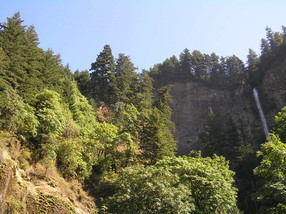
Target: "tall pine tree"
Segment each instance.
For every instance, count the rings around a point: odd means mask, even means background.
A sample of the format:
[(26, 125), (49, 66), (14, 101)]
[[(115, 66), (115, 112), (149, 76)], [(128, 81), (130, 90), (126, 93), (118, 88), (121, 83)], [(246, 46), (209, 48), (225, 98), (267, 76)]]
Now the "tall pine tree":
[(130, 97), (134, 94), (134, 90), (137, 78), (137, 74), (135, 72), (136, 68), (137, 69), (131, 61), (129, 57), (121, 53), (116, 61), (115, 75), (116, 79), (115, 96), (116, 101), (119, 102), (129, 103), (130, 105)]
[(42, 84), (40, 79), (42, 63), (42, 50), (38, 46), (38, 39), (37, 35), (33, 26), (27, 27), (21, 24), (23, 23), (18, 12), (11, 18), (7, 18), (7, 22), (0, 25), (0, 46), (8, 58), (9, 63), (7, 69), (10, 71), (5, 73), (5, 79), (8, 80), (13, 88), (18, 90), (21, 96), (23, 96), (25, 101), (29, 102), (29, 103), (33, 102), (33, 98)]
[(91, 68), (90, 71), (92, 71), (91, 76), (91, 97), (96, 100), (95, 101), (99, 102), (103, 102), (108, 105), (110, 105), (114, 104), (115, 98), (116, 87), (115, 72), (115, 67), (114, 58), (112, 54), (112, 51), (109, 45), (105, 45), (103, 50), (98, 56), (95, 62), (91, 64)]

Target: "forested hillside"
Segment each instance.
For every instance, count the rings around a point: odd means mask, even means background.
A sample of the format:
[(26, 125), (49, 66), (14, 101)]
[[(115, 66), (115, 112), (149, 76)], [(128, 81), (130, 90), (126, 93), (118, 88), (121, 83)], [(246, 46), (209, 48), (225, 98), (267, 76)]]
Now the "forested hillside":
[[(184, 50), (179, 59), (174, 56), (162, 63), (154, 66), (151, 70), (138, 71), (128, 56), (122, 53), (114, 58), (110, 45), (105, 45), (102, 50), (94, 59), (89, 70), (81, 71), (71, 71), (68, 66), (62, 64), (60, 55), (54, 53), (52, 49), (44, 50), (39, 47), (39, 39), (33, 26), (26, 26), (18, 13), (2, 22), (0, 28), (0, 213), (151, 213), (241, 213), (240, 209), (247, 213), (285, 213), (286, 200), (284, 196), (285, 180), (284, 161), (286, 157), (285, 136), (285, 108), (281, 110), (273, 123), (273, 132), (265, 144), (265, 139), (251, 129), (246, 129), (242, 122), (239, 127), (236, 119), (229, 117), (225, 120), (223, 115), (218, 115), (215, 109), (209, 108), (208, 117), (199, 137), (201, 148), (194, 147), (183, 156), (177, 154), (178, 143), (175, 139), (177, 121), (171, 115), (177, 115), (174, 108), (171, 83), (193, 83), (216, 90), (234, 91), (243, 87), (250, 97), (248, 88), (263, 88), (263, 82), (271, 66), (281, 66), (284, 62), (286, 47), (285, 33), (274, 33), (267, 27), (267, 40), (262, 40), (262, 52), (260, 57), (250, 50), (247, 66), (236, 56), (226, 57), (219, 57), (215, 54), (208, 55), (195, 51)], [(256, 158), (256, 152), (263, 143), (258, 155), (260, 159)], [(282, 75), (286, 71), (281, 68)]]

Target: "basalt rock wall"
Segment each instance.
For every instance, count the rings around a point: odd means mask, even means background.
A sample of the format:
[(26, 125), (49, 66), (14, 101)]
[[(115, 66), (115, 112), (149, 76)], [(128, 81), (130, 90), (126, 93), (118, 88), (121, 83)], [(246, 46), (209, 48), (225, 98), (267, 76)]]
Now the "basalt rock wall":
[[(203, 83), (202, 82), (191, 82), (176, 82), (172, 84), (173, 86), (171, 93), (173, 100), (172, 106), (173, 112), (172, 119), (176, 126), (175, 136), (178, 143), (178, 154), (188, 154), (190, 150), (202, 150), (204, 146), (201, 144), (199, 136), (204, 131), (204, 127), (206, 123), (210, 109), (222, 119), (226, 119), (230, 117), (237, 124), (239, 123), (244, 125), (253, 135), (257, 139), (259, 138), (263, 140), (264, 133), (262, 125), (253, 95), (253, 88), (249, 85), (242, 85), (241, 87), (234, 89), (219, 89), (210, 87)], [(268, 72), (265, 76), (263, 83), (258, 89), (262, 105), (265, 110), (266, 117), (270, 130), (273, 124), (274, 117), (286, 103), (286, 88), (284, 83), (286, 83), (286, 78), (281, 78), (272, 72)], [(279, 73), (285, 73), (284, 70)]]
[(251, 100), (246, 97), (250, 97), (246, 93), (249, 89), (240, 88), (232, 91), (215, 89), (209, 87), (200, 82), (188, 82), (186, 83), (174, 83), (171, 93), (173, 100), (172, 108), (173, 110), (173, 114), (172, 119), (176, 126), (176, 131), (175, 136), (178, 142), (178, 154), (186, 154), (193, 149), (202, 149), (203, 145), (200, 145), (199, 136), (204, 130), (204, 126), (208, 117), (210, 109), (216, 114), (220, 114), (223, 118), (232, 117), (236, 121), (241, 118), (250, 128), (257, 125), (253, 124), (255, 116), (253, 114), (251, 108)]

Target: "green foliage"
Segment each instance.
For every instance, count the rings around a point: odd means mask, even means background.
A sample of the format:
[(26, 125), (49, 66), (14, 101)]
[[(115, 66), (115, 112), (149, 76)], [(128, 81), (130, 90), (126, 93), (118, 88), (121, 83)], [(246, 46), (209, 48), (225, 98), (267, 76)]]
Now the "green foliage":
[(192, 81), (197, 81), (202, 82), (209, 86), (218, 88), (233, 89), (250, 82), (253, 87), (259, 86), (262, 82), (265, 73), (275, 62), (284, 60), (283, 56), (286, 54), (286, 33), (285, 26), (282, 26), (283, 33), (273, 32), (268, 26), (266, 29), (266, 39), (261, 39), (261, 53), (259, 58), (253, 50), (250, 49), (247, 61), (247, 67), (245, 67), (244, 62), (234, 55), (227, 57), (220, 57), (213, 53), (211, 55), (203, 54), (199, 51), (195, 49), (192, 53), (187, 49), (183, 50), (178, 59), (174, 56), (165, 60), (163, 63), (157, 64), (152, 68), (150, 70), (150, 74), (154, 79), (154, 86), (159, 87), (166, 85), (171, 84), (177, 81), (183, 82)]
[(100, 169), (98, 173), (100, 173), (98, 174), (104, 173), (110, 169), (115, 163), (116, 162), (115, 157), (116, 150), (117, 146), (118, 128), (118, 127), (115, 126), (104, 122), (105, 123), (99, 123), (95, 128), (96, 137), (95, 138), (98, 143), (98, 149), (97, 147), (98, 155), (98, 166)]
[(258, 68), (260, 61), (260, 60), (256, 53), (251, 49), (249, 49), (249, 53), (247, 57), (247, 63), (248, 67), (247, 68), (247, 72), (249, 77), (248, 78), (249, 83), (254, 87), (258, 86), (261, 81), (262, 81), (263, 77), (262, 72), (258, 72)]
[(25, 103), (24, 103), (23, 99), (19, 96), (15, 90), (11, 88), (7, 88), (6, 90), (0, 92), (0, 125), (2, 130), (11, 131), (26, 137), (33, 136), (37, 136), (37, 128), (39, 124), (38, 120), (34, 114), (34, 111), (32, 107)]
[(70, 81), (69, 84), (70, 89), (70, 93), (67, 96), (67, 101), (69, 106), (70, 112), (71, 110), (73, 120), (81, 127), (81, 135), (85, 136), (92, 135), (92, 133), (97, 122), (96, 121), (96, 116), (93, 107), (88, 103), (87, 98), (82, 95), (78, 89), (75, 83), (75, 82)]
[(210, 61), (208, 67), (211, 69), (207, 69), (210, 71), (210, 77), (209, 82), (210, 86), (215, 87), (223, 88), (225, 85), (226, 78), (225, 69), (225, 58), (221, 57), (221, 58), (214, 53), (212, 53), (210, 57)]
[(176, 81), (180, 81), (184, 82), (189, 81), (198, 81), (203, 82), (213, 87), (226, 88), (236, 88), (241, 85), (245, 84), (247, 77), (245, 73), (244, 63), (236, 56), (224, 57), (219, 58), (216, 54), (212, 53), (211, 55), (203, 54), (199, 51), (195, 49), (191, 54), (188, 49), (185, 49), (180, 55), (179, 61), (174, 57), (165, 60), (162, 64), (158, 64), (153, 67), (150, 72), (151, 76), (155, 79), (155, 84), (157, 87), (161, 85), (167, 85)]
[(153, 80), (150, 76), (148, 72), (145, 70), (143, 70), (141, 74), (140, 73), (136, 83), (134, 91), (134, 94), (131, 99), (131, 102), (138, 110), (139, 111), (145, 114), (147, 114), (150, 110), (152, 108), (153, 90)]
[(119, 132), (122, 133), (129, 133), (133, 141), (139, 141), (139, 133), (141, 128), (140, 127), (140, 123), (141, 115), (140, 113), (134, 105), (132, 104), (130, 105), (128, 104), (124, 106), (120, 110), (117, 116), (117, 118), (115, 124), (116, 125), (119, 127)]
[(151, 163), (155, 163), (157, 161), (161, 159), (165, 156), (170, 156), (174, 155), (174, 152), (176, 148), (176, 143), (169, 128), (171, 128), (164, 122), (164, 118), (162, 118), (162, 114), (159, 110), (155, 108), (152, 112), (147, 119), (145, 124), (143, 124), (143, 127), (141, 135), (141, 148), (143, 149), (143, 153), (144, 159)]
[(172, 101), (172, 99), (169, 93), (171, 89), (171, 86), (167, 86), (159, 89), (158, 92), (157, 99), (154, 101), (152, 111), (144, 118), (143, 127), (141, 133), (141, 143), (140, 145), (143, 150), (143, 156), (146, 161), (150, 163), (154, 163), (159, 160), (166, 156), (173, 156), (176, 149), (176, 142), (173, 137), (174, 125), (171, 121), (171, 116), (172, 112), (170, 106), (169, 106)]
[(209, 59), (207, 55), (204, 56), (200, 51), (196, 50), (195, 49), (192, 53), (192, 62), (191, 67), (194, 72), (196, 78), (200, 80), (207, 80), (209, 78), (208, 75), (207, 69), (208, 59)]
[(160, 110), (165, 118), (167, 119), (171, 119), (172, 111), (171, 107), (169, 106), (173, 101), (171, 96), (170, 93), (172, 87), (173, 86), (170, 85), (162, 87), (157, 90), (157, 98), (154, 102), (153, 106)]
[(114, 213), (160, 213), (164, 214), (171, 213), (189, 213), (194, 209), (194, 205), (190, 196), (190, 192), (184, 185), (180, 185), (178, 175), (175, 175), (161, 168), (151, 167), (145, 168), (141, 166), (136, 168), (125, 170), (122, 176), (117, 180), (115, 185), (119, 189), (117, 194), (109, 199), (107, 205), (109, 208), (109, 212)]
[(11, 85), (14, 89), (17, 88), (25, 101), (32, 102), (35, 94), (41, 84), (41, 80), (39, 79), (41, 66), (42, 55), (42, 51), (38, 46), (38, 39), (33, 26), (27, 27), (22, 25), (23, 20), (20, 19), (20, 14), (16, 13), (12, 18), (8, 18), (6, 23), (2, 23), (0, 26), (0, 46), (5, 53), (8, 58), (8, 68), (9, 72), (4, 72), (4, 77)]
[(227, 80), (227, 84), (229, 84), (229, 87), (235, 87), (238, 85), (244, 85), (246, 80), (244, 64), (237, 56), (234, 55), (230, 57), (227, 57), (226, 62), (226, 70)]
[(77, 81), (78, 87), (81, 93), (86, 97), (90, 97), (91, 92), (90, 89), (90, 84), (91, 78), (89, 72), (87, 70), (80, 72), (77, 69), (73, 74), (76, 81)]
[(239, 169), (242, 163), (246, 160), (250, 161), (248, 157), (254, 154), (252, 147), (253, 140), (252, 136), (246, 128), (242, 121), (238, 121), (236, 125), (230, 116), (226, 122), (224, 117), (219, 116), (221, 115), (216, 114), (210, 109), (209, 113), (208, 118), (204, 127), (204, 131), (201, 133), (200, 138), (201, 142), (205, 145), (205, 149), (203, 150), (203, 154), (207, 156), (212, 156), (213, 154), (222, 155), (228, 159), (233, 170), (234, 169)]
[(25, 47), (25, 28), (22, 24), (23, 20), (20, 19), (20, 14), (16, 12), (12, 18), (8, 18), (6, 23), (1, 24), (0, 27), (1, 27), (0, 40), (1, 47), (5, 53), (8, 58), (9, 55), (9, 61), (8, 70), (12, 73), (13, 77), (13, 87), (19, 87), (19, 84), (23, 82), (23, 80), (25, 73), (23, 69), (23, 63), (25, 59), (22, 53), (23, 51), (23, 47)]
[(62, 173), (66, 177), (73, 177), (82, 180), (91, 175), (92, 167), (98, 160), (98, 151), (102, 142), (96, 140), (97, 135), (101, 133), (95, 129), (99, 125), (96, 120), (96, 116), (92, 107), (87, 100), (79, 91), (74, 81), (71, 81), (66, 83), (69, 89), (65, 96), (66, 100), (67, 100), (66, 107), (62, 106), (61, 108), (62, 112), (64, 129), (60, 134), (64, 139), (60, 138), (60, 142), (58, 142), (56, 148), (57, 160), (57, 164)]
[[(154, 79), (157, 80), (161, 80), (159, 81), (154, 81), (155, 87), (159, 87), (163, 85), (167, 85), (175, 80), (179, 79), (183, 79), (183, 72), (186, 76), (185, 75), (185, 79), (187, 75), (191, 75), (190, 71), (188, 71), (188, 69), (185, 71), (181, 71), (182, 68), (182, 70), (187, 67), (184, 65), (183, 65), (180, 67), (179, 61), (176, 56), (172, 56), (164, 61), (162, 64), (158, 64), (154, 66), (151, 70), (151, 74)], [(177, 75), (182, 75), (182, 77), (181, 77)], [(180, 72), (177, 71), (180, 69)]]
[(223, 116), (216, 114), (212, 111), (210, 111), (209, 116), (204, 127), (203, 131), (199, 137), (200, 138), (200, 142), (203, 146), (203, 155), (212, 156), (213, 154), (222, 155), (230, 162), (230, 168), (235, 171), (236, 175), (236, 185), (239, 186), (239, 198), (238, 202), (241, 208), (248, 211), (252, 212), (251, 209), (255, 210), (255, 204), (251, 199), (251, 195), (253, 191), (254, 176), (253, 175), (253, 168), (257, 166), (257, 162), (253, 146), (254, 144), (254, 139), (247, 126), (243, 121), (234, 121), (229, 115), (228, 119), (224, 114)]
[(133, 136), (129, 133), (127, 132), (123, 132), (125, 133), (120, 134), (118, 138), (118, 145), (116, 149), (115, 165), (116, 169), (120, 170), (125, 167), (134, 165), (140, 162), (140, 156), (142, 152), (139, 145), (138, 139)]
[(192, 57), (189, 50), (188, 49), (184, 49), (184, 51), (180, 54), (179, 61), (180, 70), (181, 75), (178, 75), (182, 78), (186, 78), (188, 79), (193, 78), (194, 72), (190, 66), (192, 62)]
[(174, 125), (171, 121), (171, 116), (172, 112), (169, 104), (173, 101), (169, 93), (172, 86), (162, 87), (162, 88), (158, 90), (158, 95), (156, 100), (154, 101), (152, 110), (146, 115), (142, 114), (143, 118), (142, 128), (140, 130), (140, 146), (143, 151), (143, 157), (146, 161), (150, 163), (154, 163), (159, 160), (166, 156), (173, 156), (176, 149), (176, 142), (173, 137)]
[(144, 167), (140, 166), (125, 169), (123, 173), (118, 178), (114, 180), (115, 194), (106, 200), (106, 205), (110, 213), (235, 213), (236, 207), (236, 188), (232, 187), (234, 173), (228, 169), (228, 164), (222, 157), (206, 158), (199, 157), (191, 157), (167, 158), (160, 161), (153, 166)]
[(257, 155), (262, 157), (262, 161), (258, 167), (254, 169), (254, 174), (262, 178), (260, 187), (254, 195), (254, 197), (260, 205), (259, 213), (285, 213), (286, 209), (286, 192), (285, 188), (286, 182), (286, 145), (280, 141), (279, 137), (273, 134), (271, 134), (269, 138), (269, 142), (262, 145), (260, 150), (257, 153)]
[(114, 58), (112, 54), (112, 51), (109, 45), (105, 45), (103, 50), (98, 56), (95, 62), (91, 64), (91, 68), (90, 70), (92, 71), (91, 76), (91, 97), (95, 99), (95, 101), (99, 102), (103, 102), (109, 105), (114, 103), (115, 94), (116, 88), (115, 90), (116, 85), (115, 76), (115, 69)]
[(47, 49), (49, 50), (43, 52), (43, 57), (41, 70), (41, 74), (40, 78), (43, 84), (40, 86), (41, 90), (47, 88), (51, 90), (53, 90), (60, 94), (62, 94), (65, 86), (64, 83), (64, 79), (68, 78), (67, 77), (64, 67), (61, 64), (61, 60), (59, 55), (55, 55), (53, 51), (51, 49)]
[(116, 156), (116, 169), (120, 169), (123, 167), (129, 166), (136, 163), (140, 161), (141, 150), (140, 149), (140, 142), (141, 120), (142, 118), (140, 113), (137, 109), (133, 104), (125, 104), (127, 105), (122, 104), (118, 113), (116, 117), (116, 121), (113, 122), (119, 129), (117, 141)]
[(276, 133), (284, 144), (286, 141), (286, 132), (285, 134), (286, 126), (286, 106), (281, 109), (281, 113), (280, 111), (276, 117), (275, 115), (275, 124), (274, 129), (275, 135)]
[(170, 171), (175, 174), (179, 174), (182, 183), (186, 183), (191, 190), (195, 202), (197, 213), (227, 213), (235, 208), (236, 198), (236, 188), (232, 187), (234, 181), (233, 177), (235, 173), (228, 169), (228, 162), (222, 157), (215, 156), (212, 158), (203, 158), (199, 156), (195, 158), (193, 157), (171, 158), (167, 159), (165, 165), (163, 160), (157, 164), (164, 167), (168, 170), (169, 165), (171, 169)]
[(0, 88), (6, 88), (12, 85), (16, 85), (15, 80), (13, 76), (13, 73), (9, 72), (8, 68), (9, 66), (9, 59), (5, 52), (4, 51), (2, 47), (0, 47)]
[(131, 102), (131, 97), (134, 96), (134, 91), (137, 79), (137, 75), (135, 72), (136, 68), (137, 69), (131, 61), (129, 57), (124, 55), (125, 54), (119, 54), (118, 58), (116, 61), (115, 75), (116, 81), (115, 93), (116, 98), (114, 99), (118, 101), (118, 102), (122, 102), (130, 104)]
[(35, 112), (39, 122), (38, 130), (39, 134), (47, 134), (51, 133), (60, 134), (63, 132), (65, 124), (64, 123), (63, 111), (62, 107), (60, 103), (60, 98), (59, 94), (54, 91), (49, 90), (45, 89), (44, 91), (36, 95), (36, 102), (35, 104), (36, 112)]
[(209, 109), (209, 111), (208, 118), (204, 127), (204, 131), (200, 134), (200, 139), (205, 146), (204, 153), (204, 154), (208, 156), (212, 156), (214, 154), (221, 155), (222, 153), (222, 148), (224, 133), (223, 127), (221, 124), (221, 119), (214, 113), (212, 109)]
[(74, 141), (70, 140), (62, 140), (64, 141), (60, 143), (56, 152), (57, 154), (57, 164), (59, 167), (60, 172), (66, 177), (70, 177), (75, 178), (82, 180), (90, 175), (91, 171), (90, 169), (89, 171), (87, 164), (83, 159), (83, 148), (81, 145)]

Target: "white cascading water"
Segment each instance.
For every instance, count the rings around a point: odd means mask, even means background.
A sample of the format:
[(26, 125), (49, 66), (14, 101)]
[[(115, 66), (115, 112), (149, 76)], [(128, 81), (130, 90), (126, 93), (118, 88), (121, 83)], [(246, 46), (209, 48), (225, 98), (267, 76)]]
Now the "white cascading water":
[(257, 108), (258, 108), (261, 120), (263, 124), (263, 127), (266, 138), (268, 138), (269, 131), (265, 117), (261, 106), (259, 98), (257, 89), (255, 87), (253, 90), (253, 95), (255, 99)]

